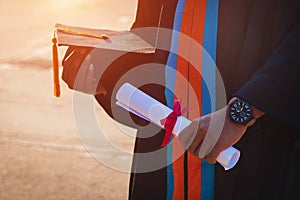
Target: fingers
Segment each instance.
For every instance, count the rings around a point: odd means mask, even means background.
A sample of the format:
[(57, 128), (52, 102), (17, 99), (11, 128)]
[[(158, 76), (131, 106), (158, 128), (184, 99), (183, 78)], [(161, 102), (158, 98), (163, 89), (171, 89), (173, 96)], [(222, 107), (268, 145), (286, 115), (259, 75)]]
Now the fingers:
[(207, 124), (207, 120), (202, 121), (202, 118), (199, 117), (192, 121), (192, 123), (181, 132), (178, 138), (181, 144), (184, 148), (185, 150), (189, 150), (192, 154), (198, 156), (203, 140), (207, 132), (207, 128), (206, 130)]
[(93, 90), (91, 89), (95, 88), (96, 81), (95, 78), (95, 68), (93, 63), (90, 63), (88, 67), (85, 79), (85, 88), (88, 90)]
[(62, 62), (64, 69), (62, 75), (62, 79), (67, 83), (70, 88), (73, 88), (74, 86), (75, 81), (76, 77), (76, 74), (80, 66), (78, 65), (77, 61), (78, 59), (73, 58), (79, 55), (78, 51), (75, 50), (77, 49), (68, 48), (68, 56), (63, 59), (63, 64)]
[(82, 67), (84, 67), (86, 71), (86, 73), (84, 79), (84, 90), (88, 93), (95, 94), (96, 92), (98, 81), (96, 77), (96, 70), (95, 66), (92, 61), (91, 55), (87, 55)]
[(189, 148), (191, 145), (198, 132), (200, 122), (200, 118), (196, 118), (196, 119), (192, 121), (192, 123), (188, 126), (179, 134), (178, 138), (181, 144), (185, 150), (189, 149)]
[(206, 134), (205, 125), (201, 120), (203, 119), (199, 117), (192, 121), (192, 123), (180, 134), (179, 138), (185, 149), (190, 151), (193, 154), (197, 156), (198, 156), (203, 140)]
[(211, 164), (215, 164), (218, 156), (221, 152), (222, 151), (224, 150), (217, 146), (219, 145), (217, 143), (216, 145), (212, 150), (206, 157), (205, 159)]
[(191, 153), (197, 156), (198, 156), (203, 140), (206, 134), (206, 131), (202, 130), (204, 129), (199, 128), (197, 132), (197, 134), (192, 143), (188, 149)]
[(81, 91), (85, 91), (86, 79), (89, 69), (90, 59), (88, 59), (89, 54), (88, 56), (86, 53), (86, 49), (79, 48), (73, 50), (64, 61), (63, 79), (67, 82), (70, 88), (75, 89)]

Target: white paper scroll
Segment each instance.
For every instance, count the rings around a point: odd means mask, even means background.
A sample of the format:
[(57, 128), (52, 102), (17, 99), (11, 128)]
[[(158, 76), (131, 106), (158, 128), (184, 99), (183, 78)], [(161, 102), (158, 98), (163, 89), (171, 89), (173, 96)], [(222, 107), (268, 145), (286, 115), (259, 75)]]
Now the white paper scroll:
[[(161, 103), (145, 93), (128, 83), (124, 83), (118, 91), (116, 97), (117, 101), (116, 104), (133, 113), (163, 128), (161, 124), (161, 120), (166, 118), (172, 111), (171, 109)], [(240, 151), (232, 147), (230, 147), (222, 152), (221, 152), (217, 158), (217, 162), (221, 164), (227, 171), (236, 165), (240, 156)], [(190, 125), (191, 121), (183, 116), (177, 117), (177, 121), (173, 130), (173, 135), (178, 136), (183, 129)]]

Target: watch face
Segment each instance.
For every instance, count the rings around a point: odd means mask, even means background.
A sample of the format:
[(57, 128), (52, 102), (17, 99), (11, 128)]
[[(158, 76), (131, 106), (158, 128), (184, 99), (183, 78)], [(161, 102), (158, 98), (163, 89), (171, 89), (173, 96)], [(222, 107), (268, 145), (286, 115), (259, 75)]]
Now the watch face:
[(233, 121), (238, 123), (245, 124), (252, 119), (253, 112), (252, 107), (252, 106), (245, 101), (239, 99), (236, 101), (230, 106), (229, 113), (230, 116)]

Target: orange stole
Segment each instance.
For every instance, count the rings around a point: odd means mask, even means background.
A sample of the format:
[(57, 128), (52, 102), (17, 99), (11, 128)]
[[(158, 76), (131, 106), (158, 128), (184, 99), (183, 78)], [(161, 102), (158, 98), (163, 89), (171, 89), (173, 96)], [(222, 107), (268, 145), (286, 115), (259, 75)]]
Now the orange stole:
[[(196, 53), (191, 43), (187, 43), (183, 38), (179, 37), (178, 54), (184, 50), (184, 54), (190, 56), (185, 59), (182, 57), (178, 56), (176, 83), (175, 86), (175, 96), (182, 101), (182, 107), (190, 107), (187, 117), (192, 120), (201, 115), (202, 99), (202, 78), (200, 73), (202, 66), (201, 56), (202, 54), (198, 47)], [(206, 2), (205, 0), (186, 0), (182, 20), (181, 33), (187, 35), (201, 45), (203, 43)], [(195, 156), (189, 153), (188, 154), (188, 199), (201, 199), (201, 161)], [(180, 200), (184, 199), (184, 155), (181, 155), (177, 160), (173, 162), (174, 180), (174, 189), (173, 200)], [(177, 152), (180, 152), (178, 141), (174, 137), (173, 144), (173, 158), (176, 159)], [(189, 62), (189, 60), (194, 60), (196, 55), (197, 66), (192, 66)]]

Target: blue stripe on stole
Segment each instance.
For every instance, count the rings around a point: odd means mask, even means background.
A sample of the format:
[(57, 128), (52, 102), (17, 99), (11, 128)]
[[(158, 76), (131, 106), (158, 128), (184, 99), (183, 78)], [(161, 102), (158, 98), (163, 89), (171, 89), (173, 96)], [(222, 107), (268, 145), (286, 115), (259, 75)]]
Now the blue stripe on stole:
[[(166, 71), (165, 72), (165, 76), (166, 86), (165, 95), (168, 107), (173, 108), (174, 100), (174, 91), (176, 78), (177, 58), (178, 42), (179, 38), (179, 34), (181, 26), (182, 20), (183, 11), (184, 11), (185, 0), (178, 0), (175, 13), (173, 28), (171, 47), (171, 51), (168, 58), (167, 63)], [(168, 163), (167, 170), (167, 194), (166, 198), (167, 200), (171, 200), (173, 199), (174, 189), (174, 178), (173, 174), (172, 157), (173, 152), (172, 149), (172, 145), (167, 145), (167, 165)], [(172, 141), (172, 136), (171, 139)]]
[(168, 107), (173, 108), (174, 98), (174, 91), (176, 78), (177, 60), (178, 45), (180, 30), (181, 28), (183, 11), (184, 11), (185, 0), (178, 0), (177, 6), (176, 8), (173, 27), (172, 40), (170, 49), (170, 53), (167, 61), (167, 65), (165, 73), (166, 88), (165, 93), (167, 104)]
[[(206, 12), (204, 28), (204, 35), (203, 46), (211, 58), (208, 58), (205, 53), (203, 53), (202, 60), (202, 78), (202, 113), (203, 115), (208, 114), (216, 110), (216, 64), (215, 66), (216, 58), (217, 39), (218, 23), (218, 14), (219, 0), (206, 0)], [(201, 184), (202, 188), (201, 196), (201, 200), (214, 200), (214, 188), (215, 170), (214, 165), (210, 165), (207, 161), (202, 161), (202, 180)]]

